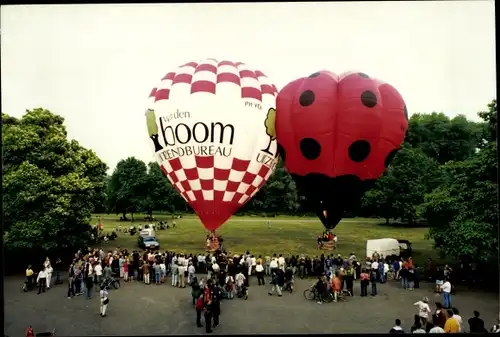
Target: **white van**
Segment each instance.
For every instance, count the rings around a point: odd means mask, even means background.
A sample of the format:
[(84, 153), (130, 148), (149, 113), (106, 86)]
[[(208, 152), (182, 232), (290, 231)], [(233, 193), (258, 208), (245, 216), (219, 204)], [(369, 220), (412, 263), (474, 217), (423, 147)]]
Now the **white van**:
[(371, 257), (376, 251), (380, 255), (385, 257), (393, 255), (397, 256), (401, 256), (401, 250), (399, 240), (391, 238), (382, 238), (384, 239), (367, 240), (366, 247), (366, 257)]

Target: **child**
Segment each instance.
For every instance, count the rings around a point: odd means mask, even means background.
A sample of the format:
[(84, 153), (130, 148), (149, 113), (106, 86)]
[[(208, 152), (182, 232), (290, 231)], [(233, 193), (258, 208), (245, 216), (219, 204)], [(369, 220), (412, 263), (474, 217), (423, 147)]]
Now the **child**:
[(196, 323), (197, 327), (203, 327), (203, 325), (201, 323), (201, 314), (204, 308), (203, 292), (201, 292), (196, 302), (195, 309), (196, 307)]

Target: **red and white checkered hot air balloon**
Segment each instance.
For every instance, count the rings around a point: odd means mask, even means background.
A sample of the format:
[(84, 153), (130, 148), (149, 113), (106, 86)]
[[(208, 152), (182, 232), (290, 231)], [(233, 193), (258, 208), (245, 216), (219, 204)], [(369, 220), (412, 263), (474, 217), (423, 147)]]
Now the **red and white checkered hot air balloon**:
[(151, 92), (146, 117), (149, 136), (159, 165), (172, 184), (198, 215), (207, 230), (215, 230), (231, 217), (236, 211), (255, 195), (274, 171), (277, 161), (277, 153), (274, 124), (277, 89), (262, 72), (241, 62), (221, 61), (208, 59), (198, 62), (189, 62), (166, 74)]

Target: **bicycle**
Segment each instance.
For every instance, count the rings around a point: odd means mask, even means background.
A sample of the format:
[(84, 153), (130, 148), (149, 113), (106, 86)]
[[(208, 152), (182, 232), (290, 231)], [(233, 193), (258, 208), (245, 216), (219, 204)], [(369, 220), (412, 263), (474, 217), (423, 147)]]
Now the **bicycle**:
[[(310, 300), (320, 300), (320, 297), (315, 286), (316, 285), (314, 285), (304, 291), (303, 294), (305, 299)], [(333, 295), (330, 291), (325, 291), (323, 296), (322, 301), (326, 303), (331, 303), (334, 299)]]

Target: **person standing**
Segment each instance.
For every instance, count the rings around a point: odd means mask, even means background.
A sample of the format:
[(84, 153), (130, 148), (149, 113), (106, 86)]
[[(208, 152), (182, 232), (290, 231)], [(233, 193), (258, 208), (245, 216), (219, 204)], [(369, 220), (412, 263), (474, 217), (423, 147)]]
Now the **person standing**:
[(75, 277), (74, 268), (73, 264), (72, 264), (69, 269), (68, 285), (68, 289), (67, 298), (70, 299), (75, 296)]
[(150, 284), (149, 264), (150, 263), (145, 262), (142, 267), (143, 276), (144, 280), (144, 283), (148, 285)]
[(203, 312), (204, 304), (203, 297), (203, 293), (201, 290), (201, 294), (198, 297), (196, 301), (195, 310), (196, 308), (196, 323), (197, 327), (203, 327), (202, 323), (201, 322), (201, 313)]
[[(378, 262), (373, 262), (376, 263), (377, 263), (377, 269), (374, 270), (374, 269), (371, 270), (370, 280), (371, 284), (371, 296), (376, 296), (377, 294), (377, 276)], [(373, 263), (372, 266), (373, 267)]]
[(217, 328), (219, 324), (220, 310), (220, 302), (218, 290), (218, 289), (216, 285), (217, 284), (211, 283), (210, 287), (212, 303), (213, 324), (213, 328)]
[(101, 285), (100, 290), (100, 304), (101, 302), (100, 309), (100, 313), (101, 317), (106, 317), (106, 311), (109, 303), (108, 292), (105, 286), (103, 285)]
[(212, 321), (212, 293), (210, 288), (212, 283), (212, 279), (208, 279), (207, 283), (204, 290), (203, 299), (205, 311), (205, 325), (206, 333), (211, 333), (212, 331), (212, 325), (211, 327)]
[(367, 295), (367, 289), (370, 282), (369, 279), (369, 275), (366, 271), (365, 269), (362, 269), (360, 276), (361, 295), (362, 297), (366, 297)]
[(441, 287), (441, 290), (443, 294), (443, 304), (444, 308), (449, 309), (452, 307), (451, 298), (451, 291), (452, 287), (450, 282), (447, 278)]
[(39, 295), (41, 292), (45, 292), (46, 288), (46, 277), (45, 266), (42, 266), (42, 268), (38, 274), (37, 278), (38, 288), (39, 288), (38, 293)]
[(258, 281), (258, 285), (261, 286), (261, 285), (265, 285), (264, 274), (264, 268), (262, 265), (262, 261), (259, 259), (257, 262), (255, 269)]

